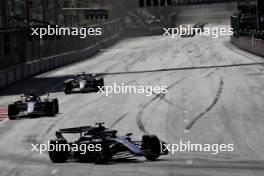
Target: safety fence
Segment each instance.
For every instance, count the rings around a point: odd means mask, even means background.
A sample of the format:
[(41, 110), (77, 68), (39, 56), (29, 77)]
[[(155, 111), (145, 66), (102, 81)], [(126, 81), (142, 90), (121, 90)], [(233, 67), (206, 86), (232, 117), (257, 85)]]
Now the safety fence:
[(231, 42), (236, 46), (239, 48), (247, 51), (258, 55), (264, 57), (264, 40), (260, 39), (257, 39), (253, 37), (236, 37), (232, 36), (231, 38)]

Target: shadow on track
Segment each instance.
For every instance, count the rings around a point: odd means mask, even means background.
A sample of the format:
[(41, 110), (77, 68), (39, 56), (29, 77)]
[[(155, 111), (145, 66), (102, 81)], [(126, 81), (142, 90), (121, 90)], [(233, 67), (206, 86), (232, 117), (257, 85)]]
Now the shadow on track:
[[(24, 92), (35, 90), (43, 92), (48, 92), (52, 93), (59, 92), (63, 92), (63, 82), (67, 79), (71, 78), (75, 75), (62, 75), (64, 76), (39, 77), (35, 77), (24, 80), (16, 83), (5, 88), (1, 90), (0, 96), (9, 95), (18, 95)], [(191, 70), (208, 69), (237, 67), (252, 66), (260, 65), (264, 65), (264, 62), (254, 62), (250, 63), (246, 63), (230, 64), (223, 65), (203, 66), (194, 66), (186, 67), (170, 68), (162, 69), (135, 71), (124, 72), (100, 73), (93, 73), (98, 75), (99, 76), (115, 75), (128, 74), (137, 74), (155, 72), (163, 72), (174, 71)]]

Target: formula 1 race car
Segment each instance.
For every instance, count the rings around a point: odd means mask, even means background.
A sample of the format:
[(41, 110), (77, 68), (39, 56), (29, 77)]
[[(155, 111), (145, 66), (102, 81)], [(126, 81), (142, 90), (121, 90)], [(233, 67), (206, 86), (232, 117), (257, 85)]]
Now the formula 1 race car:
[(203, 33), (204, 31), (204, 26), (208, 23), (202, 23), (200, 22), (196, 24), (191, 28), (186, 33), (181, 35), (181, 37), (193, 37), (197, 34), (199, 33)]
[(201, 33), (204, 32), (204, 26), (208, 23), (204, 23), (200, 22), (196, 24), (192, 27), (200, 30), (196, 30)]
[[(82, 162), (92, 162), (98, 164), (105, 163), (115, 159), (121, 159), (128, 158), (133, 156), (138, 157), (144, 156), (148, 160), (154, 161), (161, 155), (167, 155), (168, 151), (163, 147), (165, 143), (159, 140), (157, 136), (153, 135), (143, 135), (142, 141), (133, 141), (131, 138), (132, 133), (127, 134), (123, 136), (117, 136), (117, 130), (109, 130), (102, 125), (105, 123), (96, 123), (96, 126), (88, 126), (72, 128), (65, 129), (61, 129), (56, 132), (56, 139), (50, 141), (49, 144), (58, 146), (53, 148), (61, 149), (60, 145), (64, 146), (64, 149), (68, 146), (67, 150), (49, 150), (49, 156), (52, 162), (59, 163), (66, 162), (69, 158), (78, 160)], [(64, 138), (63, 134), (67, 133), (73, 134), (78, 132), (80, 135), (76, 141), (70, 143)], [(81, 153), (81, 145), (89, 146), (93, 144), (95, 146), (100, 146), (100, 150), (93, 150), (95, 151), (87, 150)], [(71, 149), (75, 148), (75, 150)]]
[(64, 90), (65, 94), (69, 94), (75, 91), (84, 92), (95, 91), (97, 91), (101, 90), (97, 87), (102, 87), (104, 86), (104, 82), (103, 78), (98, 76), (99, 75), (93, 74), (88, 74), (82, 73), (84, 74), (76, 75), (75, 75), (73, 79), (69, 79), (64, 82)]
[(36, 116), (45, 115), (53, 117), (57, 114), (59, 113), (59, 107), (58, 100), (57, 98), (53, 99), (49, 99), (49, 93), (28, 93), (26, 94), (22, 94), (21, 96), (21, 100), (16, 101), (12, 104), (8, 104), (8, 116), (10, 120), (13, 120), (22, 117), (31, 117)]

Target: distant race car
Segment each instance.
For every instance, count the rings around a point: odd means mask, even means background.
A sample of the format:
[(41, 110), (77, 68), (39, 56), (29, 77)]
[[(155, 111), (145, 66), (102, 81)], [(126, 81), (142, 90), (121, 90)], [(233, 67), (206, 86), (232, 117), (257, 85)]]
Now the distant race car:
[(208, 23), (202, 23), (200, 22), (196, 24), (191, 28), (189, 30), (186, 34), (182, 34), (181, 37), (193, 37), (198, 33), (196, 32), (200, 33), (203, 33), (204, 31), (204, 26)]
[(182, 34), (181, 35), (182, 38), (187, 37), (194, 37), (196, 34), (196, 32), (194, 28), (189, 28), (189, 26), (187, 27), (188, 26), (184, 26), (187, 30), (188, 31)]
[(47, 93), (37, 94), (39, 93), (28, 93), (26, 94), (22, 94), (21, 96), (21, 100), (16, 101), (12, 104), (8, 104), (8, 116), (10, 120), (12, 120), (23, 117), (29, 117), (44, 115), (50, 116), (52, 117), (59, 113), (59, 107), (58, 100), (57, 98), (51, 99), (49, 98), (49, 94)]
[(97, 87), (103, 87), (104, 85), (104, 81), (103, 77), (101, 77), (95, 74), (88, 74), (82, 73), (84, 74), (76, 75), (75, 74), (74, 78), (66, 80), (64, 83), (64, 90), (65, 94), (69, 94), (75, 91), (82, 92), (98, 91), (101, 90)]
[(192, 27), (200, 30), (197, 31), (201, 32), (204, 32), (204, 26), (208, 23), (204, 23), (200, 22), (196, 24)]
[[(144, 156), (148, 160), (154, 161), (161, 155), (167, 155), (168, 151), (163, 147), (164, 142), (160, 141), (157, 136), (153, 135), (143, 135), (142, 141), (133, 141), (131, 138), (132, 133), (127, 134), (123, 136), (117, 136), (117, 130), (110, 130), (106, 129), (103, 125), (105, 123), (97, 123), (96, 126), (88, 126), (72, 128), (65, 129), (61, 129), (56, 132), (56, 139), (50, 141), (50, 144), (59, 146), (59, 145), (66, 146), (70, 147), (66, 150), (53, 150), (49, 151), (49, 156), (52, 162), (57, 163), (61, 163), (65, 162), (69, 159), (76, 159), (82, 162), (92, 162), (96, 164), (105, 163), (109, 161), (114, 161), (114, 159), (120, 159), (132, 157), (139, 157)], [(84, 154), (79, 150), (72, 151), (73, 147), (76, 149), (76, 146), (85, 145), (87, 146), (92, 144), (97, 145), (99, 144), (101, 146), (101, 150), (93, 151), (87, 150)], [(76, 141), (69, 143), (62, 135), (66, 133), (79, 133), (80, 135)]]

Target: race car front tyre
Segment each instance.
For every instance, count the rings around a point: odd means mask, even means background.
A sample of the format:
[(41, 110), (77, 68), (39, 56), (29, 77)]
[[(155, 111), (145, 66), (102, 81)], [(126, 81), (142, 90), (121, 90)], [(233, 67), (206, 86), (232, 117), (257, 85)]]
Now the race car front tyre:
[(112, 156), (110, 152), (109, 153), (109, 148), (108, 144), (107, 144), (104, 142), (100, 143), (101, 145), (101, 150), (99, 151), (95, 151), (91, 152), (91, 157), (92, 161), (96, 164), (103, 164), (105, 163), (112, 158)]
[(104, 89), (104, 81), (105, 80), (102, 79), (98, 80), (96, 88), (95, 87), (96, 91), (97, 91), (101, 90), (97, 87), (98, 85), (103, 91)]
[(51, 117), (54, 117), (56, 114), (56, 107), (55, 102), (51, 101), (52, 102), (48, 102), (47, 107), (47, 115)]
[(50, 141), (49, 156), (50, 158), (53, 163), (62, 163), (66, 162), (70, 155), (70, 149), (66, 147), (55, 147), (58, 146), (62, 145), (64, 146), (68, 146), (68, 142), (64, 139), (54, 139), (56, 140), (52, 140)]
[(148, 160), (154, 161), (155, 160), (160, 156), (161, 152), (161, 146), (160, 141), (157, 136), (153, 135), (144, 135), (142, 138), (142, 149), (144, 153), (145, 158)]
[(104, 86), (104, 79), (100, 79), (99, 82), (99, 86), (102, 87)]
[(18, 110), (15, 104), (11, 104), (9, 105), (8, 106), (8, 116), (10, 120), (15, 120), (16, 119), (18, 114)]
[(55, 113), (58, 114), (59, 112), (59, 106), (58, 99), (56, 98), (54, 99), (55, 109)]
[(107, 162), (107, 161), (103, 153), (103, 151), (99, 151), (101, 152), (94, 151), (94, 153), (93, 151), (91, 155), (92, 157), (92, 161), (96, 164), (102, 164)]
[(79, 152), (75, 154), (75, 157), (79, 159), (79, 161), (85, 163), (89, 163), (93, 162), (91, 154), (92, 153), (87, 151), (84, 153)]
[(64, 93), (67, 94), (71, 94), (72, 92), (72, 84), (68, 82), (66, 83), (65, 84), (64, 89)]

